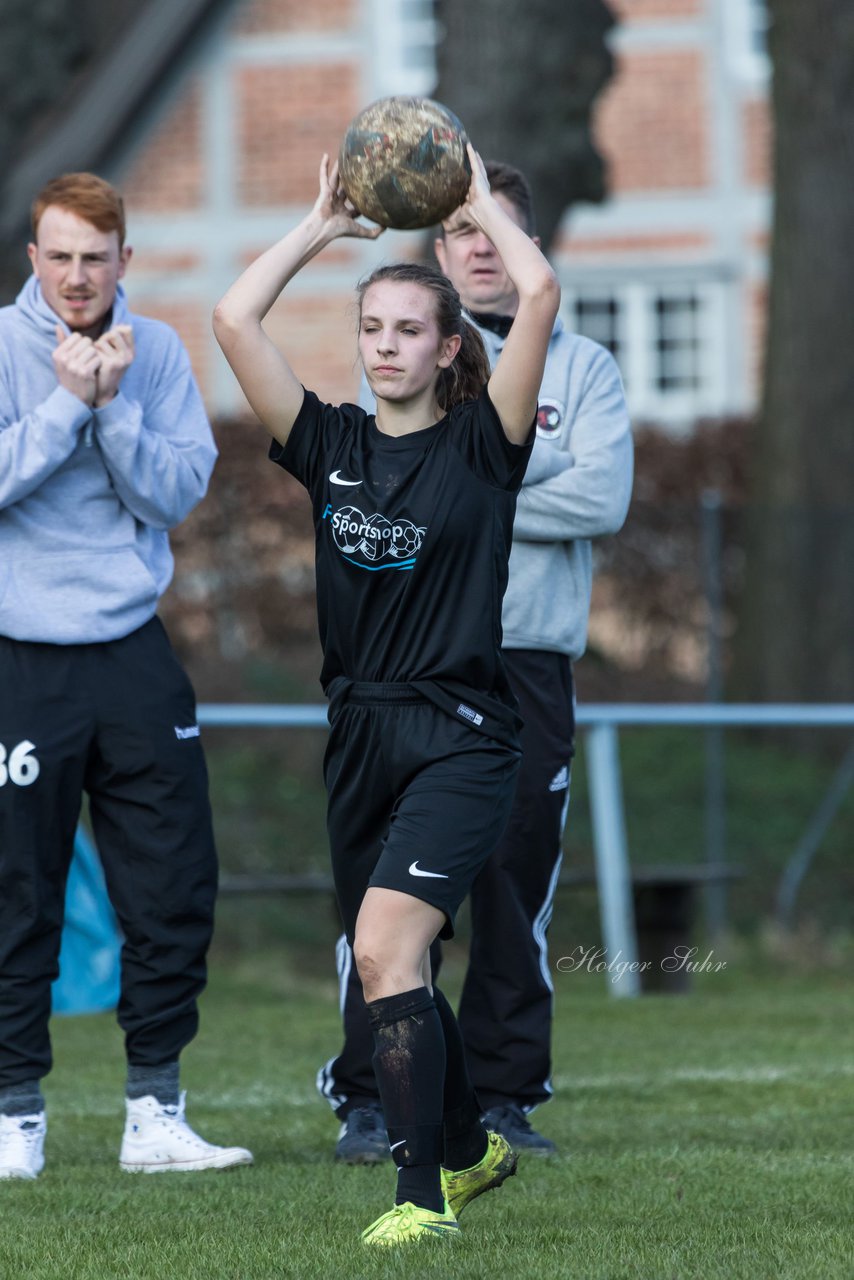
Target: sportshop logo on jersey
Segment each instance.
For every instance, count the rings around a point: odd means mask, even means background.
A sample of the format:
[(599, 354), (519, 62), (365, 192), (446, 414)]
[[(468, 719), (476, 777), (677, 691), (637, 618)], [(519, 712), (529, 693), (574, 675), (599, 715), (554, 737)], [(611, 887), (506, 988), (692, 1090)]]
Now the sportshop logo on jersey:
[(403, 517), (391, 521), (379, 512), (367, 516), (357, 507), (350, 505), (335, 510), (328, 503), (322, 517), (330, 520), (334, 542), (341, 553), (349, 562), (362, 568), (374, 571), (386, 569), (409, 570), (413, 568), (427, 528), (419, 527)]

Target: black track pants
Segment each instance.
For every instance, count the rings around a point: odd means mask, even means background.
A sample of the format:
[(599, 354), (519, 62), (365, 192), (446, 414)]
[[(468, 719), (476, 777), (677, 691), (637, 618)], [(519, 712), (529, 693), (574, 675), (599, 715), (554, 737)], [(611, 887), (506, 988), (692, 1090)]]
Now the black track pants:
[(84, 790), (89, 793), (91, 819), (111, 899), (124, 934), (119, 1022), (125, 1032), (128, 1062), (145, 1067), (174, 1061), (198, 1029), (197, 998), (206, 981), (206, 954), (212, 930), (217, 873), (205, 763), (197, 728), (194, 693), (158, 619), (153, 620), (126, 638), (102, 644), (64, 646), (0, 640), (0, 1088), (44, 1076), (52, 1067), (49, 1037), (50, 985), (57, 972), (66, 879)]
[[(504, 650), (504, 661), (525, 722), (521, 737), (522, 758), (513, 810), (504, 835), (471, 887), (472, 935), (470, 959), (459, 1010), (459, 1022), (472, 1079), (483, 1110), (509, 1100), (530, 1109), (551, 1095), (551, 1034), (553, 991), (545, 945), (561, 858), (561, 842), (569, 795), (569, 778), (574, 736), (573, 688), (570, 661), (563, 655), (537, 651)], [(370, 1062), (373, 1049), (360, 982), (345, 938), (337, 949), (345, 1038), (340, 1054), (320, 1069), (317, 1086), (342, 1118), (355, 1106), (378, 1098)]]

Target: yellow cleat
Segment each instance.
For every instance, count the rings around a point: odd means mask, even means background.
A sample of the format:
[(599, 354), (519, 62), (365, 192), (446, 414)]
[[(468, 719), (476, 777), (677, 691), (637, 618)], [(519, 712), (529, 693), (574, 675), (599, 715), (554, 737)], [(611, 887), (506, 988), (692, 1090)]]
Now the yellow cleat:
[(469, 1203), (483, 1193), (502, 1184), (505, 1180), (516, 1173), (517, 1156), (503, 1136), (489, 1131), (487, 1152), (479, 1163), (468, 1169), (459, 1171), (441, 1170), (443, 1192), (454, 1215), (458, 1217)]
[(363, 1232), (361, 1238), (364, 1244), (387, 1246), (406, 1244), (430, 1237), (454, 1238), (459, 1235), (459, 1225), (446, 1199), (443, 1213), (439, 1213), (414, 1205), (411, 1201), (397, 1206), (384, 1214)]

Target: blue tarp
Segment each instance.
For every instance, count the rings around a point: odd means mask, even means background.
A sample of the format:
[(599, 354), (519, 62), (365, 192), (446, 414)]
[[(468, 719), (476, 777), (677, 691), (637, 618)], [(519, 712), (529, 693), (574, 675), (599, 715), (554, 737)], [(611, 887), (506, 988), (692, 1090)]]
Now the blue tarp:
[(51, 991), (54, 1013), (77, 1014), (109, 1010), (116, 1006), (119, 994), (119, 956), (122, 938), (107, 894), (102, 866), (93, 844), (82, 829), (78, 829), (66, 893), (66, 909), (60, 956), (60, 973)]

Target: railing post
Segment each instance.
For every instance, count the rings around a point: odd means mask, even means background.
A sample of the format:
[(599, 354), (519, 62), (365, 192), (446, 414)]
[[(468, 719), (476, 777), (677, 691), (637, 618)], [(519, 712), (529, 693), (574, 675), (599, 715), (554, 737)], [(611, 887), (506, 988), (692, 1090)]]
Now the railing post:
[(847, 792), (854, 783), (854, 742), (849, 747), (820, 804), (813, 815), (792, 856), (785, 867), (778, 886), (776, 910), (778, 924), (787, 931), (793, 927), (796, 899), (803, 879)]
[(608, 963), (621, 966), (620, 976), (610, 972), (609, 988), (616, 997), (636, 997), (640, 992), (637, 944), (629, 864), (627, 852), (617, 733), (614, 724), (597, 723), (591, 726), (586, 738), (589, 793), (593, 828), (602, 935)]
[[(721, 496), (719, 491), (711, 489), (703, 492), (701, 502), (702, 536), (704, 552), (704, 580), (707, 608), (707, 702), (718, 705), (723, 700), (723, 609)], [(724, 727), (709, 725), (705, 731), (705, 856), (708, 865), (722, 865), (726, 860), (726, 800), (724, 738)], [(705, 909), (708, 932), (712, 939), (719, 939), (727, 929), (727, 886), (720, 882), (708, 884), (705, 893)]]

